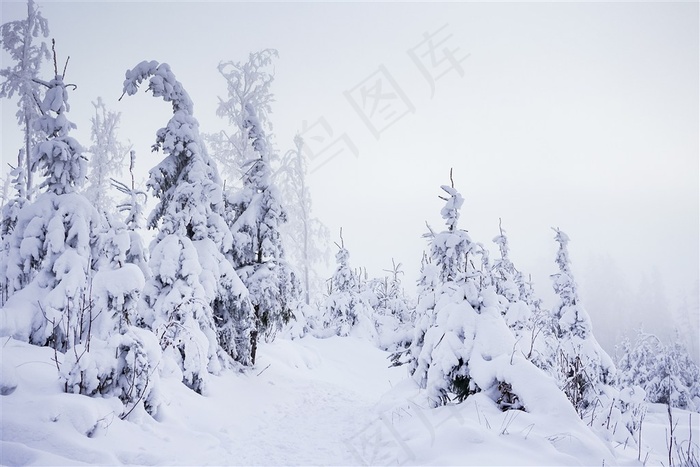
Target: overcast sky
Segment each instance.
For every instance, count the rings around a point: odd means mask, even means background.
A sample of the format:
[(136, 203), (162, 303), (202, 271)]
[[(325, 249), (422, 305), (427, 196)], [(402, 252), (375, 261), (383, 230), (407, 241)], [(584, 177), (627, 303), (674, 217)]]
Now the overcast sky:
[[(686, 301), (691, 332), (697, 336), (699, 214), (698, 165), (698, 3), (381, 3), (186, 3), (39, 2), (57, 44), (59, 63), (71, 55), (66, 80), (79, 86), (70, 96), (70, 118), (80, 127), (74, 135), (88, 147), (92, 102), (101, 95), (109, 108), (122, 112), (121, 138), (133, 142), (143, 174), (162, 157), (148, 152), (156, 131), (168, 121), (170, 106), (142, 93), (118, 102), (125, 70), (145, 59), (167, 62), (192, 97), (204, 133), (227, 127), (215, 114), (217, 95), (225, 95), (225, 84), (215, 67), (222, 60), (245, 61), (249, 52), (271, 47), (278, 50), (272, 119), (278, 152), (285, 153), (297, 131), (306, 136), (311, 163), (310, 181), (316, 214), (329, 226), (335, 239), (341, 225), (353, 265), (367, 267), (369, 274), (381, 274), (394, 258), (404, 264), (409, 289), (418, 274), (427, 222), (441, 229), (439, 185), (449, 183), (449, 169), (453, 167), (455, 185), (466, 199), (460, 223), (477, 240), (497, 251), (491, 241), (502, 217), (516, 268), (532, 273), (538, 293), (551, 300), (550, 274), (556, 272), (553, 225), (570, 235), (572, 264), (597, 332), (609, 349), (615, 323), (634, 325), (643, 317), (650, 328), (671, 322)], [(22, 139), (14, 121), (15, 103), (2, 102), (2, 161), (13, 162)], [(2, 23), (24, 17), (26, 4), (2, 1)]]

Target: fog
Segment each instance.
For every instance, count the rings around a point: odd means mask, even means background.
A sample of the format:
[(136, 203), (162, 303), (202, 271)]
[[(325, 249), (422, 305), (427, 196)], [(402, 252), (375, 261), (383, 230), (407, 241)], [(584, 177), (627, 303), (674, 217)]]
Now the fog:
[[(134, 145), (142, 178), (161, 156), (149, 152), (157, 130), (167, 122), (170, 106), (142, 94), (119, 101), (124, 72), (144, 59), (167, 62), (192, 97), (203, 132), (214, 132), (227, 127), (215, 114), (218, 96), (227, 92), (215, 66), (222, 60), (244, 61), (250, 51), (277, 48), (272, 119), (277, 152), (288, 151), (297, 132), (306, 137), (315, 214), (337, 235), (341, 226), (353, 265), (380, 276), (394, 258), (404, 266), (407, 290), (412, 291), (425, 245), (426, 221), (435, 229), (441, 228), (439, 186), (449, 183), (449, 171), (466, 200), (460, 221), (474, 239), (498, 253), (491, 239), (498, 234), (499, 218), (508, 235), (515, 267), (532, 275), (537, 293), (549, 304), (554, 299), (548, 275), (556, 272), (553, 226), (569, 234), (573, 270), (597, 337), (610, 353), (624, 333), (640, 325), (669, 339), (677, 327), (698, 356), (698, 272), (699, 240), (698, 3), (382, 3), (221, 3), (39, 2), (56, 42), (60, 64), (70, 55), (66, 80), (79, 86), (70, 96), (70, 119), (79, 126), (74, 135), (85, 147), (90, 145), (91, 102), (101, 95), (110, 109), (123, 113), (119, 136)], [(2, 153), (4, 172), (22, 144), (13, 102), (2, 100)], [(6, 1), (1, 4), (2, 23), (23, 17), (26, 4)]]

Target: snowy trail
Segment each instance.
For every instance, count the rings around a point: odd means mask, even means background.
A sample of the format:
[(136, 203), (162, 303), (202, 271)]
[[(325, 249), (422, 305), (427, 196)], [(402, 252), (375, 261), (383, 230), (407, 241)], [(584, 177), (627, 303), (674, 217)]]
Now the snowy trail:
[(229, 460), (234, 463), (276, 465), (291, 464), (295, 465), (306, 464), (355, 464), (359, 461), (350, 454), (345, 441), (362, 428), (364, 421), (371, 416), (371, 401), (331, 384), (319, 382), (304, 382), (285, 389), (291, 394), (282, 394), (278, 400), (271, 400), (259, 413), (247, 418), (248, 422), (247, 431), (243, 437), (239, 431), (225, 428), (222, 433), (227, 436), (221, 443), (231, 443), (223, 447), (233, 455)]
[[(181, 388), (172, 388), (179, 393), (169, 403), (168, 411), (175, 411), (187, 420), (188, 430), (198, 433), (188, 442), (193, 449), (172, 456), (172, 462), (179, 464), (191, 463), (264, 465), (356, 465), (363, 461), (354, 455), (347, 442), (377, 417), (374, 407), (383, 393), (390, 389), (392, 383), (404, 377), (403, 369), (387, 369), (386, 353), (377, 350), (368, 343), (349, 338), (324, 340), (306, 339), (300, 344), (281, 340), (262, 348), (257, 371), (246, 376), (229, 375), (213, 380), (208, 397), (194, 396)], [(195, 405), (188, 401), (193, 397), (199, 399)], [(121, 458), (122, 463), (136, 460)], [(174, 439), (162, 440), (170, 444)]]
[(253, 375), (246, 382), (257, 387), (246, 389), (247, 394), (257, 394), (258, 402), (248, 408), (244, 418), (246, 425), (235, 424), (222, 428), (224, 449), (231, 454), (230, 463), (280, 465), (358, 464), (362, 460), (355, 457), (346, 443), (377, 416), (373, 409), (380, 396), (390, 388), (389, 375), (394, 374), (397, 380), (404, 374), (387, 368), (386, 354), (367, 346), (360, 346), (366, 358), (357, 359), (358, 342), (347, 341), (347, 352), (338, 351), (338, 345), (342, 340), (334, 339), (335, 342), (310, 340), (304, 342), (302, 353), (283, 342), (276, 343), (261, 360), (258, 368), (270, 367), (259, 376)]

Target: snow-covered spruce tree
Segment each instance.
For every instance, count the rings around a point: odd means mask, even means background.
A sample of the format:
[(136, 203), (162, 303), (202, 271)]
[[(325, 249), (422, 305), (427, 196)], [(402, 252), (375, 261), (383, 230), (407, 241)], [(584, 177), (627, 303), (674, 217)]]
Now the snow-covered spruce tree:
[(110, 178), (118, 173), (128, 150), (118, 139), (117, 134), (121, 114), (107, 109), (101, 97), (98, 97), (97, 102), (92, 102), (95, 109), (95, 114), (91, 119), (91, 136), (93, 144), (89, 149), (91, 155), (90, 160), (88, 178), (88, 185), (85, 191), (86, 197), (102, 212), (113, 210), (115, 203), (109, 194)]
[(560, 229), (552, 229), (556, 232), (555, 239), (560, 245), (556, 256), (559, 273), (551, 275), (554, 289), (559, 298), (552, 311), (556, 333), (559, 342), (558, 361), (560, 384), (563, 390), (581, 416), (594, 408), (605, 388), (611, 384), (615, 375), (615, 368), (609, 355), (602, 349), (593, 335), (590, 317), (580, 302), (576, 283), (573, 276), (568, 250), (569, 237)]
[(472, 351), (475, 328), (474, 312), (471, 302), (477, 307), (479, 303), (478, 290), (474, 279), (479, 276), (467, 257), (475, 246), (467, 232), (457, 228), (459, 213), (464, 201), (461, 195), (451, 186), (441, 186), (447, 197), (439, 197), (447, 202), (440, 213), (447, 225), (447, 230), (437, 234), (432, 231), (425, 235), (430, 240), (430, 260), (424, 263), (419, 282), (422, 286), (418, 298), (416, 313), (419, 321), (410, 350), (409, 372), (420, 387), (427, 389), (430, 402), (434, 406), (443, 405), (451, 399), (451, 394), (460, 400), (480, 390), (471, 380), (468, 367), (469, 355)]
[(23, 192), (26, 199), (32, 199), (35, 189), (33, 185), (33, 174), (30, 169), (32, 149), (44, 136), (35, 126), (34, 121), (41, 115), (36, 104), (41, 98), (41, 87), (37, 80), (42, 62), (51, 58), (47, 45), (41, 38), (47, 38), (49, 34), (48, 22), (41, 14), (33, 0), (27, 0), (27, 19), (9, 22), (0, 26), (0, 41), (4, 50), (8, 53), (15, 64), (0, 70), (0, 75), (4, 80), (0, 85), (0, 98), (12, 98), (16, 93), (18, 97), (18, 109), (16, 113), (17, 120), (24, 133), (24, 146), (20, 151), (18, 157), (18, 168), (23, 168), (25, 188)]
[(298, 135), (294, 137), (295, 149), (287, 152), (274, 176), (280, 188), (281, 198), (284, 207), (288, 215), (288, 220), (282, 227), (283, 242), (290, 263), (298, 266), (306, 306), (312, 304), (312, 297), (317, 297), (321, 292), (323, 281), (316, 272), (318, 264), (327, 263), (329, 252), (329, 232), (326, 226), (317, 218), (312, 216), (312, 209), (311, 196), (306, 182), (307, 164), (303, 151), (304, 140)]
[(68, 134), (75, 126), (65, 117), (69, 107), (67, 101), (67, 87), (56, 69), (55, 78), (48, 82), (36, 80), (47, 88), (41, 107), (42, 116), (34, 122), (38, 130), (48, 135), (48, 139), (33, 147), (31, 171), (40, 170), (45, 179), (40, 188), (47, 189), (32, 203), (26, 203), (18, 213), (16, 224), (9, 237), (2, 279), (10, 299), (21, 292), (33, 312), (26, 315), (25, 323), (16, 323), (11, 332), (18, 337), (38, 345), (50, 345), (60, 351), (65, 351), (83, 340), (88, 327), (83, 317), (89, 306), (89, 285), (95, 241), (94, 234), (100, 223), (99, 214), (86, 198), (76, 192), (85, 179), (86, 163), (81, 145)]
[(537, 366), (555, 377), (554, 366), (557, 344), (553, 329), (551, 316), (548, 311), (541, 308), (541, 301), (535, 297), (532, 284), (524, 279), (522, 273), (516, 269), (509, 256), (510, 249), (507, 235), (499, 220), (499, 234), (493, 240), (499, 247), (500, 257), (493, 263), (492, 274), (497, 293), (503, 298), (504, 319), (516, 338), (518, 349)]
[(329, 282), (328, 294), (320, 310), (323, 318), (323, 327), (339, 336), (357, 335), (375, 341), (377, 337), (374, 322), (372, 318), (373, 311), (370, 304), (360, 291), (359, 278), (350, 267), (349, 258), (349, 252), (345, 247), (341, 229), (340, 234), (341, 244), (336, 244), (338, 248), (336, 255), (337, 267)]
[(424, 262), (420, 281), (420, 293), (416, 310), (418, 326), (409, 351), (409, 371), (419, 387), (424, 388), (429, 403), (434, 406), (443, 405), (453, 400), (460, 401), (477, 392), (485, 391), (501, 409), (524, 408), (517, 394), (525, 381), (519, 381), (518, 376), (525, 373), (539, 374), (532, 364), (514, 352), (515, 339), (501, 316), (501, 301), (493, 285), (482, 287), (485, 278), (468, 256), (477, 254), (481, 249), (470, 237), (466, 231), (458, 228), (459, 211), (465, 201), (453, 186), (441, 186), (447, 196), (441, 197), (446, 203), (441, 212), (448, 229), (436, 234), (431, 230), (426, 236), (430, 241), (430, 260)]
[(266, 117), (272, 97), (269, 91), (271, 76), (264, 71), (275, 51), (267, 50), (250, 55), (248, 62), (242, 64), (230, 62), (220, 64), (219, 69), (227, 82), (229, 94), (228, 100), (220, 100), (219, 115), (227, 117), (235, 132), (237, 160), (245, 160), (243, 167), (243, 188), (235, 193), (228, 192), (226, 198), (229, 225), (233, 234), (233, 244), (228, 254), (249, 292), (255, 315), (255, 325), (251, 335), (252, 357), (254, 363), (258, 338), (273, 339), (276, 333), (293, 318), (300, 299), (298, 277), (286, 259), (280, 233), (281, 225), (287, 221), (287, 215), (281, 203), (278, 189), (271, 177), (272, 150), (268, 135)]
[(251, 307), (246, 288), (223, 253), (231, 249), (233, 238), (223, 216), (224, 202), (221, 182), (216, 167), (208, 155), (199, 135), (198, 121), (193, 117), (193, 102), (167, 64), (144, 61), (125, 73), (124, 94), (133, 95), (143, 81), (148, 80), (148, 89), (153, 95), (173, 104), (173, 115), (166, 127), (158, 130), (154, 151), (161, 150), (167, 155), (149, 174), (148, 186), (159, 201), (148, 219), (148, 226), (159, 230), (151, 246), (150, 267), (152, 275), (144, 290), (144, 323), (155, 332), (165, 353), (177, 363), (182, 373), (182, 382), (197, 392), (204, 391), (208, 372), (215, 373), (221, 369), (221, 360), (233, 359), (247, 366), (252, 360), (248, 334)]
[(569, 237), (559, 229), (552, 229), (556, 232), (555, 239), (559, 244), (556, 260), (560, 273), (552, 275), (554, 290), (559, 297), (552, 310), (555, 334), (558, 344), (555, 359), (554, 375), (560, 387), (581, 418), (603, 433), (606, 438), (622, 443), (636, 444), (636, 433), (644, 416), (644, 388), (637, 386), (614, 388), (616, 370), (611, 358), (602, 348), (593, 334), (590, 317), (580, 302), (578, 295), (578, 289), (571, 270), (571, 262), (568, 249)]

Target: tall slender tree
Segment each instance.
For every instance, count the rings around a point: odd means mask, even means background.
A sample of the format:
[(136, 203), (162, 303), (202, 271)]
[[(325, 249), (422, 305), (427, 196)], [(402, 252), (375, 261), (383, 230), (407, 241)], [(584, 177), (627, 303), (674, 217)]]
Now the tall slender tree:
[(323, 282), (316, 272), (320, 263), (327, 263), (329, 252), (328, 244), (329, 232), (326, 226), (317, 218), (312, 216), (312, 205), (310, 192), (306, 181), (307, 163), (303, 150), (304, 140), (298, 135), (294, 138), (295, 148), (287, 152), (281, 163), (279, 168), (274, 174), (274, 179), (279, 182), (282, 203), (289, 214), (288, 221), (282, 227), (282, 235), (287, 254), (291, 263), (299, 267), (305, 304), (310, 306), (312, 297), (319, 295)]
[(34, 122), (40, 115), (38, 103), (41, 99), (41, 85), (37, 80), (39, 76), (41, 65), (45, 60), (49, 60), (51, 56), (47, 44), (41, 39), (49, 36), (48, 21), (44, 18), (33, 0), (27, 0), (27, 15), (26, 19), (6, 23), (0, 26), (0, 43), (16, 64), (0, 70), (0, 77), (5, 78), (0, 84), (0, 98), (12, 98), (16, 93), (18, 97), (16, 118), (24, 133), (24, 147), (19, 151), (17, 167), (25, 171), (24, 179), (25, 185), (24, 194), (27, 199), (32, 199), (35, 190), (33, 184), (33, 174), (30, 169), (32, 149), (44, 136), (35, 126)]
[(294, 310), (299, 301), (299, 282), (296, 274), (287, 261), (280, 233), (281, 225), (287, 221), (287, 214), (281, 203), (278, 188), (271, 177), (272, 172), (271, 163), (273, 155), (268, 129), (267, 115), (272, 96), (269, 90), (272, 79), (266, 68), (277, 53), (271, 49), (251, 54), (246, 63), (225, 62), (219, 65), (219, 70), (228, 83), (228, 100), (220, 99), (219, 115), (227, 117), (235, 132), (235, 153), (238, 160), (243, 162), (243, 187), (237, 194), (229, 192), (226, 198), (230, 211), (228, 219), (234, 239), (229, 255), (238, 273), (248, 289), (255, 312), (255, 328), (251, 334), (254, 361), (258, 338), (262, 336), (270, 340), (294, 315)]

